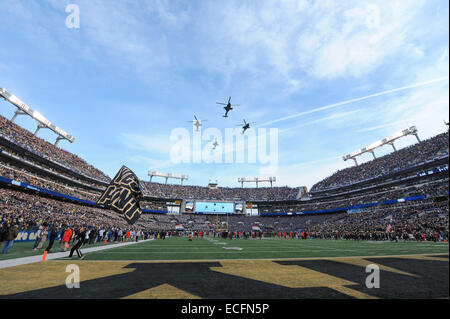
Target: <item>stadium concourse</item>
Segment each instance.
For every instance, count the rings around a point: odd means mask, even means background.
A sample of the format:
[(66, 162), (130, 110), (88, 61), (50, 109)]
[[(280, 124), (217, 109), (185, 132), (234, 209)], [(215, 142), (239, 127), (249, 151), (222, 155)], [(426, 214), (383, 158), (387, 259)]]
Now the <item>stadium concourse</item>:
[[(387, 243), (414, 243), (422, 255), (409, 257), (408, 262), (411, 266), (407, 270), (402, 258), (385, 259), (380, 262), (389, 274), (423, 277), (431, 281), (440, 279), (425, 273), (435, 267), (448, 270), (448, 212), (449, 182), (448, 177), (449, 132), (441, 134), (360, 165), (336, 172), (313, 186), (309, 194), (301, 193), (300, 188), (282, 187), (242, 188), (189, 186), (164, 184), (141, 181), (145, 199), (140, 203), (144, 213), (135, 225), (130, 226), (118, 214), (95, 205), (97, 200), (112, 179), (76, 155), (68, 152), (36, 136), (0, 115), (0, 234), (3, 245), (0, 260), (40, 254), (46, 246), (46, 237), (51, 230), (60, 236), (68, 228), (73, 229), (72, 242), (81, 227), (88, 226), (90, 245), (124, 241), (127, 233), (128, 240), (161, 239), (169, 234), (178, 245), (186, 234), (207, 235), (207, 246), (221, 242), (224, 246), (233, 239), (265, 239), (264, 243), (272, 244), (285, 239), (292, 239), (303, 250), (308, 250), (303, 241), (321, 243), (315, 247), (319, 250), (332, 243), (360, 241)], [(303, 291), (293, 295), (275, 286), (263, 285), (259, 288), (275, 292), (265, 297), (349, 297), (366, 298), (373, 297), (367, 291), (356, 293), (345, 288), (347, 279), (336, 279), (339, 284), (330, 291)], [(196, 201), (243, 203), (242, 213), (224, 214), (203, 214), (193, 209), (188, 211), (186, 203)], [(274, 268), (300, 265), (309, 271), (325, 271), (325, 263), (301, 262), (296, 259), (281, 262)], [(36, 297), (40, 295), (9, 289), (0, 289), (0, 294), (21, 297)], [(438, 290), (430, 296), (434, 298), (448, 297), (448, 277), (446, 289), (437, 282), (430, 284)], [(59, 296), (60, 290), (46, 287), (41, 293), (45, 297)], [(259, 276), (249, 272), (238, 261), (237, 268), (242, 267), (242, 276), (258, 280)], [(415, 252), (404, 246), (397, 246), (403, 249), (392, 248), (396, 256)], [(250, 259), (277, 259), (276, 255), (252, 254)], [(412, 296), (405, 292), (391, 292), (380, 298)], [(137, 266), (140, 272), (146, 274), (159, 265)], [(216, 295), (211, 291), (212, 295), (173, 293), (179, 297), (201, 296), (207, 298)], [(134, 293), (130, 291), (106, 297), (126, 297)], [(330, 276), (341, 278), (347, 276), (331, 266), (336, 272)], [(245, 291), (221, 297), (245, 297)], [(177, 265), (177, 269), (194, 272), (190, 266)], [(198, 266), (217, 269), (220, 265), (212, 263)], [(360, 266), (362, 261), (357, 259), (345, 263)], [(257, 210), (258, 214), (247, 216), (246, 209)], [(215, 259), (213, 255), (204, 254), (204, 260)], [(127, 263), (121, 262), (116, 267), (127, 267)], [(60, 251), (60, 245), (55, 245), (53, 251)], [(228, 247), (240, 251), (246, 247)], [(38, 241), (26, 241), (34, 238), (39, 233)], [(43, 241), (33, 250), (34, 242)], [(266, 269), (266, 264), (257, 264), (259, 268)], [(354, 249), (366, 257), (363, 250)], [(297, 253), (291, 256), (298, 258), (303, 257)], [(141, 258), (136, 253), (132, 260)], [(227, 265), (221, 264), (225, 273)], [(36, 270), (39, 265), (29, 266)], [(326, 254), (322, 257), (337, 257)], [(236, 255), (238, 259), (245, 255)]]

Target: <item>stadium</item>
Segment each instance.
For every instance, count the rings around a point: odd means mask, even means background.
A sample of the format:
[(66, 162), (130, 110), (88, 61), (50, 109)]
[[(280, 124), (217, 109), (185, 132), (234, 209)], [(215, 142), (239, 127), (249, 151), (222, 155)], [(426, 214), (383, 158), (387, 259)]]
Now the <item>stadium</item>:
[[(97, 206), (96, 202), (111, 180), (100, 169), (90, 166), (83, 159), (41, 139), (2, 116), (0, 138), (1, 198), (3, 237), (16, 225), (18, 232), (11, 253), (2, 255), (2, 297), (17, 298), (233, 298), (414, 298), (426, 293), (429, 298), (448, 298), (448, 280), (442, 280), (442, 274), (448, 273), (448, 176), (449, 136), (446, 132), (362, 164), (342, 170), (315, 184), (309, 192), (303, 187), (251, 187), (221, 188), (216, 186), (189, 186), (140, 181), (143, 187), (142, 216), (132, 227), (114, 211)], [(56, 232), (58, 242), (67, 228), (73, 229), (72, 243), (78, 230), (86, 224), (90, 230), (84, 247), (114, 247), (87, 253), (83, 262), (76, 262), (83, 273), (89, 274), (79, 295), (62, 285), (55, 285), (60, 278), (52, 278), (51, 274), (68, 263), (61, 254), (53, 261), (35, 263), (43, 253), (47, 233)], [(379, 263), (382, 277), (389, 277), (393, 286), (375, 293), (353, 278), (365, 278), (364, 266)], [(119, 288), (124, 285), (113, 277), (129, 272), (133, 268), (131, 279), (141, 283), (131, 290)], [(50, 280), (44, 282), (21, 282), (36, 272)], [(201, 281), (212, 282), (211, 289), (200, 289), (198, 273), (202, 273)], [(99, 261), (107, 262), (109, 275), (99, 270)], [(99, 293), (97, 285), (113, 288), (110, 292)], [(32, 250), (33, 244), (43, 239), (40, 249)], [(20, 283), (10, 272), (21, 274)], [(120, 242), (137, 244), (120, 247)], [(402, 133), (417, 132), (412, 128)]]
[[(148, 167), (148, 178), (137, 177), (128, 161), (114, 178), (107, 172), (118, 171), (116, 164), (127, 159), (119, 150), (114, 159), (104, 159), (104, 167), (91, 165), (80, 153), (66, 150), (76, 139), (48, 120), (52, 115), (39, 113), (41, 108), (26, 101), (37, 91), (29, 91), (18, 87), (0, 87), (0, 255), (0, 299), (222, 299), (449, 299), (449, 227), (449, 131), (439, 118), (430, 125), (439, 133), (422, 139), (419, 124), (408, 125), (388, 136), (379, 133), (377, 142), (356, 131), (352, 135), (360, 135), (364, 145), (345, 145), (346, 149), (354, 147), (359, 149), (334, 161), (348, 161), (346, 168), (324, 172), (328, 177), (317, 179), (309, 189), (300, 178), (296, 186), (279, 186), (280, 176), (243, 177), (228, 169), (218, 170), (236, 181), (236, 186), (224, 186), (210, 178), (208, 183), (187, 183), (190, 177), (200, 173), (194, 169), (180, 174)], [(124, 213), (122, 198), (118, 201), (120, 208), (102, 201), (106, 196), (111, 201), (110, 187), (119, 185), (118, 176), (127, 168), (140, 193), (130, 204), (134, 210), (132, 223)], [(448, 76), (334, 104), (266, 122), (282, 121), (356, 102), (444, 82), (448, 93)], [(101, 153), (110, 136), (91, 133), (85, 126), (82, 131), (91, 144), (76, 145), (82, 154)], [(217, 115), (221, 120), (237, 110), (225, 108), (226, 113)], [(348, 115), (341, 113), (323, 118), (330, 121)], [(34, 131), (20, 121), (24, 118), (35, 127)], [(103, 111), (104, 121), (116, 114)], [(311, 119), (309, 124), (324, 123), (323, 119)], [(324, 126), (323, 130), (333, 138), (333, 130)], [(315, 150), (307, 150), (315, 161)], [(79, 112), (71, 108), (69, 117)], [(399, 147), (406, 139), (410, 145)], [(375, 155), (382, 148), (384, 155)], [(371, 157), (365, 161), (359, 160), (365, 156)], [(23, 98), (16, 91), (28, 96)]]

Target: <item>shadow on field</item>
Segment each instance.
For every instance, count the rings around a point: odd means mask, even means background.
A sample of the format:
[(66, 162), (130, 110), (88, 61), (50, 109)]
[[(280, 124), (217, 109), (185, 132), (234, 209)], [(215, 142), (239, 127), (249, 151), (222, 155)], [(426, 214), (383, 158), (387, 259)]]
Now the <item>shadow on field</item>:
[[(127, 297), (163, 285), (169, 285), (197, 297), (208, 299), (343, 299), (353, 297), (327, 287), (316, 287), (292, 288), (211, 270), (212, 267), (222, 267), (221, 262), (197, 262), (175, 263), (166, 262), (162, 263), (132, 263), (124, 267), (135, 271), (80, 282), (80, 288), (69, 289), (64, 285), (2, 296), (0, 298), (27, 299), (115, 299)], [(380, 270), (380, 288), (367, 288), (365, 284), (368, 274), (363, 266), (346, 263), (335, 260), (303, 260), (273, 261), (281, 265), (294, 267), (298, 266), (314, 270), (314, 274), (332, 276), (355, 283), (347, 286), (351, 290), (375, 297), (388, 299), (393, 298), (448, 298), (449, 271), (448, 260), (441, 260), (378, 257), (365, 259), (370, 263), (390, 268), (383, 268), (388, 270)], [(408, 273), (415, 276), (396, 272), (397, 270)]]
[(135, 268), (133, 272), (80, 282), (80, 289), (69, 289), (64, 285), (4, 296), (0, 298), (24, 298), (28, 299), (39, 298), (66, 299), (93, 299), (98, 298), (114, 299), (126, 297), (164, 284), (168, 284), (196, 296), (207, 299), (272, 298), (278, 299), (299, 298), (350, 298), (346, 295), (325, 287), (295, 289), (217, 272), (211, 270), (210, 267), (221, 267), (221, 263), (215, 262), (193, 263), (133, 263), (124, 268)]
[(319, 260), (279, 261), (278, 263), (284, 265), (296, 265), (308, 268), (340, 278), (358, 283), (356, 286), (351, 286), (351, 288), (360, 292), (383, 299), (424, 299), (449, 298), (449, 265), (448, 261), (426, 260), (399, 258), (376, 258), (367, 258), (366, 260), (378, 266), (385, 266), (417, 276), (410, 276), (389, 271), (380, 270), (380, 288), (367, 288), (365, 284), (368, 273), (360, 266), (342, 263), (337, 260)]

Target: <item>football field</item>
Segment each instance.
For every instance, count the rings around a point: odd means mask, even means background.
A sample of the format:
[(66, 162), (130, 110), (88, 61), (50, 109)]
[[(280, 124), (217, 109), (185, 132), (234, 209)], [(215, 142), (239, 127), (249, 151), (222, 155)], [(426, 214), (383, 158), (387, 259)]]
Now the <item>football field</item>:
[(418, 242), (387, 242), (340, 240), (327, 240), (317, 239), (311, 240), (267, 238), (261, 240), (257, 239), (223, 239), (209, 237), (203, 239), (195, 238), (190, 243), (187, 238), (172, 237), (168, 239), (152, 241), (128, 247), (111, 249), (88, 254), (86, 260), (190, 260), (251, 259), (278, 259), (301, 258), (358, 256), (376, 256), (441, 253), (448, 253), (448, 243)]
[[(277, 239), (273, 238), (244, 240), (208, 238), (191, 240), (175, 237), (162, 240), (154, 240), (87, 253), (83, 261), (76, 258), (51, 260), (26, 264), (0, 269), (0, 298), (65, 298), (200, 299), (340, 299), (357, 298), (361, 299), (424, 298), (448, 298), (448, 244), (427, 242), (372, 242), (364, 241)], [(73, 266), (79, 270), (79, 288), (67, 288), (67, 279)], [(372, 275), (378, 276), (374, 281)]]

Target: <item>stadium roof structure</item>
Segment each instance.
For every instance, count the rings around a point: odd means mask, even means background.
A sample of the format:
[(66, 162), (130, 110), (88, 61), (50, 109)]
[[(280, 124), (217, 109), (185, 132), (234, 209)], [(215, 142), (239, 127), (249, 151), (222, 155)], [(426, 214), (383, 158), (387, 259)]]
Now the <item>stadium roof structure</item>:
[(51, 130), (58, 135), (58, 136), (54, 144), (56, 146), (60, 140), (66, 140), (73, 144), (75, 138), (67, 133), (63, 130), (53, 124), (37, 111), (32, 109), (18, 98), (14, 95), (7, 92), (4, 88), (0, 88), (0, 96), (4, 99), (9, 102), (16, 107), (15, 113), (10, 122), (14, 122), (14, 121), (18, 115), (28, 115), (39, 123), (33, 135), (35, 136), (41, 128), (47, 128)]
[(346, 161), (352, 158), (355, 162), (355, 165), (358, 166), (358, 161), (357, 163), (356, 157), (361, 155), (365, 153), (371, 153), (376, 160), (374, 150), (387, 144), (391, 145), (395, 151), (397, 151), (395, 147), (394, 142), (398, 139), (404, 137), (408, 135), (414, 135), (417, 139), (419, 143), (420, 141), (418, 135), (418, 131), (415, 126), (411, 126), (411, 127), (398, 132), (382, 140), (377, 141), (365, 147), (350, 154), (343, 156), (343, 160)]

